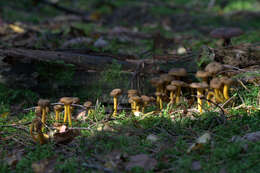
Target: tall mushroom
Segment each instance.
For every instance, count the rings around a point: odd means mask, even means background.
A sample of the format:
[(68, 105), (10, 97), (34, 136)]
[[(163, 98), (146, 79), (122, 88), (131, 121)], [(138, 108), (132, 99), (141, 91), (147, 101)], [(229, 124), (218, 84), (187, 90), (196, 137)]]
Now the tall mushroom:
[(221, 91), (222, 83), (219, 78), (213, 78), (210, 82), (210, 88), (214, 89), (214, 94), (217, 102), (221, 103), (225, 100), (223, 100), (223, 96)]
[(66, 123), (68, 119), (69, 125), (70, 126), (72, 126), (71, 113), (71, 105), (73, 102), (73, 98), (71, 97), (62, 97), (59, 102), (64, 104), (64, 123)]
[(223, 28), (218, 28), (214, 30), (211, 33), (210, 31), (210, 36), (214, 38), (224, 39), (222, 40), (224, 40), (222, 45), (225, 47), (231, 45), (231, 38), (239, 36), (243, 34), (244, 33), (240, 28), (228, 27), (221, 27)]
[(177, 87), (173, 85), (167, 85), (166, 88), (170, 93), (170, 103), (173, 104), (174, 102), (174, 97), (175, 99), (174, 92), (176, 91)]
[(201, 78), (203, 82), (204, 82), (208, 83), (208, 78), (210, 75), (210, 73), (206, 71), (204, 71), (198, 70), (200, 71), (197, 71), (195, 76), (198, 78)]
[(46, 121), (46, 115), (49, 109), (48, 107), (50, 103), (50, 101), (46, 99), (40, 99), (38, 102), (38, 106), (40, 106), (42, 118), (41, 120), (43, 124), (44, 123), (45, 125)]
[(138, 96), (135, 96), (131, 97), (131, 98), (134, 103), (135, 107), (135, 112), (140, 112), (140, 102), (142, 101), (141, 97)]
[(223, 85), (224, 83), (223, 92), (223, 93), (225, 100), (228, 100), (230, 98), (228, 92), (229, 89), (233, 82), (233, 80), (229, 78), (224, 76), (225, 77), (221, 77), (220, 79), (222, 83)]
[(113, 116), (116, 116), (117, 114), (118, 99), (118, 96), (121, 95), (122, 91), (121, 89), (115, 89), (111, 91), (110, 96), (113, 97), (114, 109)]
[(162, 92), (155, 92), (155, 96), (158, 98), (156, 99), (160, 102), (157, 102), (158, 105), (160, 110), (164, 109), (163, 108), (162, 97)]
[(203, 89), (204, 91), (207, 87), (208, 89), (208, 84), (207, 84), (204, 82), (200, 83), (192, 83), (191, 82), (190, 87), (193, 88), (197, 89), (197, 93), (198, 109), (201, 114), (202, 112), (202, 102), (201, 98), (203, 95)]

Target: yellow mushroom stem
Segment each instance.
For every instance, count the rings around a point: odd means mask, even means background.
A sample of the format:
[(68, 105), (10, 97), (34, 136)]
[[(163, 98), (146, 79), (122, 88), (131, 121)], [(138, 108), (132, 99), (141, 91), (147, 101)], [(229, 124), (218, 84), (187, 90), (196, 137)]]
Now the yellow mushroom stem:
[[(211, 92), (208, 92), (207, 96), (207, 100), (211, 100), (215, 97), (215, 96), (214, 92), (210, 91)], [(212, 104), (208, 101), (207, 102), (208, 106), (210, 106)]]
[(170, 91), (170, 103), (173, 104), (174, 102), (174, 92), (172, 91)]
[(230, 98), (228, 92), (230, 86), (225, 84), (223, 90), (223, 94), (225, 99), (228, 100)]
[(140, 105), (138, 103), (136, 106), (136, 110), (134, 111), (139, 112), (140, 112)]
[(46, 108), (44, 106), (42, 109), (42, 123), (46, 123)]
[(30, 134), (35, 142), (37, 142), (37, 139), (33, 133), (34, 125), (33, 121), (30, 125)]
[(55, 120), (58, 121), (60, 120), (60, 111), (56, 110), (55, 111)]
[(64, 123), (66, 123), (68, 119), (69, 125), (70, 126), (72, 126), (71, 114), (71, 110), (70, 105), (64, 105)]
[(179, 86), (177, 87), (176, 100), (177, 105), (180, 101), (180, 97), (181, 87)]
[(118, 102), (117, 97), (115, 97), (113, 98), (114, 102), (114, 109), (113, 116), (116, 116), (117, 114), (117, 108)]
[(220, 90), (218, 89), (214, 89), (214, 90), (216, 101), (221, 103), (222, 101), (223, 103), (223, 98), (222, 100), (220, 93), (219, 95)]
[(198, 108), (199, 112), (202, 113), (202, 103), (201, 96), (203, 96), (203, 89), (198, 88), (197, 90), (197, 94)]
[(159, 96), (159, 109), (162, 110), (163, 109), (163, 105), (162, 98), (163, 97)]
[(144, 113), (145, 107), (147, 106), (148, 102), (144, 102), (143, 105), (142, 109), (142, 113)]
[(90, 115), (92, 111), (90, 108), (88, 111), (88, 115)]

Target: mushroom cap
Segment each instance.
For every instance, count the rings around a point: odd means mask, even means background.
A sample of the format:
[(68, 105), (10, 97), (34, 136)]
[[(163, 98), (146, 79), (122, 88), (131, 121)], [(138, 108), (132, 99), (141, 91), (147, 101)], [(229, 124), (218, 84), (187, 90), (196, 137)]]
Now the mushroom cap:
[(150, 97), (146, 96), (147, 95), (142, 95), (141, 98), (143, 102), (149, 102), (150, 101)]
[(132, 100), (136, 102), (137, 102), (137, 103), (142, 101), (141, 97), (137, 96), (134, 96), (130, 98), (132, 99)]
[(88, 108), (92, 106), (92, 102), (91, 101), (87, 101), (82, 105), (87, 108)]
[(72, 100), (73, 98), (73, 104), (78, 104), (80, 101), (81, 100), (77, 97), (73, 97)]
[(151, 85), (155, 87), (159, 87), (159, 86), (163, 85), (164, 81), (160, 78), (157, 77), (153, 78), (150, 80)]
[(54, 110), (58, 111), (62, 111), (63, 107), (62, 105), (55, 105), (54, 108)]
[(183, 77), (183, 76), (187, 76), (187, 72), (186, 69), (182, 68), (172, 68), (168, 73), (169, 75)]
[(155, 96), (162, 96), (162, 93), (160, 92), (155, 92)]
[(121, 89), (114, 89), (110, 92), (110, 96), (113, 97), (118, 97), (116, 96), (121, 95), (122, 91)]
[(135, 95), (138, 95), (138, 91), (133, 89), (131, 89), (127, 91), (128, 93), (128, 97), (131, 97)]
[(50, 102), (50, 100), (46, 99), (39, 99), (38, 104), (38, 106), (42, 107), (46, 107), (49, 106)]
[(182, 81), (177, 80), (173, 80), (172, 82), (171, 80), (171, 85), (173, 85), (179, 87), (187, 87), (188, 86), (187, 83), (186, 83)]
[(222, 83), (220, 79), (218, 78), (213, 78), (210, 82), (210, 87), (214, 89), (220, 89), (222, 85)]
[(200, 89), (204, 89), (208, 88), (208, 84), (204, 82), (196, 82), (192, 83), (190, 85), (189, 84), (190, 88)]
[(153, 102), (157, 100), (153, 97), (151, 96), (150, 96), (150, 102)]
[(173, 76), (172, 76), (168, 74), (162, 74), (161, 76), (160, 74), (160, 78), (165, 82), (169, 82), (168, 83), (172, 81), (173, 80)]
[(198, 78), (206, 78), (210, 76), (210, 73), (208, 71), (204, 71), (198, 70), (200, 71), (197, 71), (195, 76)]
[(214, 38), (230, 39), (230, 38), (242, 35), (244, 33), (240, 28), (228, 27), (221, 27), (223, 28), (218, 28), (213, 30), (213, 31), (210, 32), (210, 36)]
[(222, 83), (222, 84), (226, 85), (230, 85), (234, 82), (233, 79), (229, 78), (225, 76), (221, 77), (220, 79)]
[(71, 105), (73, 102), (73, 97), (62, 97), (59, 102), (64, 104), (65, 105)]
[(209, 63), (205, 68), (205, 71), (208, 72), (213, 75), (218, 73), (218, 72), (222, 71), (224, 67), (223, 66), (223, 65), (217, 62), (213, 62)]
[(166, 88), (168, 91), (174, 91), (178, 88), (174, 85), (167, 85)]

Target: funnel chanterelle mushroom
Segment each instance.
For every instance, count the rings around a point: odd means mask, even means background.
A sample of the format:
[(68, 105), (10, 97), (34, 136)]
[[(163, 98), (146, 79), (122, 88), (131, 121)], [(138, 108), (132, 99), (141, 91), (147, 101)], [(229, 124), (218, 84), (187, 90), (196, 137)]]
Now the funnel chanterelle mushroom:
[(210, 88), (214, 89), (214, 95), (217, 102), (221, 103), (225, 100), (222, 99), (224, 99), (221, 91), (222, 85), (222, 83), (219, 78), (213, 78), (210, 82)]
[(185, 82), (176, 80), (173, 80), (171, 83), (171, 85), (173, 85), (177, 87), (176, 98), (176, 102), (177, 104), (181, 101), (180, 100), (181, 87), (187, 87), (188, 86)]
[(49, 109), (48, 106), (50, 105), (50, 101), (46, 99), (40, 99), (38, 102), (38, 106), (39, 106), (41, 110), (42, 122), (43, 123), (45, 124), (46, 122), (46, 115)]
[(205, 71), (210, 73), (211, 76), (216, 76), (216, 74), (224, 69), (223, 65), (217, 62), (213, 62), (209, 63), (205, 68)]
[(239, 36), (243, 34), (244, 33), (240, 28), (228, 27), (221, 27), (223, 28), (218, 28), (214, 30), (211, 33), (210, 31), (210, 36), (214, 38), (219, 38), (224, 40), (223, 45), (225, 47), (231, 45), (231, 38)]
[(156, 96), (158, 101), (157, 102), (158, 105), (160, 110), (163, 109), (162, 97), (163, 93), (161, 92), (155, 92), (155, 96)]
[(174, 97), (175, 99), (174, 92), (176, 91), (177, 87), (174, 85), (167, 85), (166, 88), (170, 93), (170, 103), (173, 104), (174, 102)]
[(141, 97), (137, 96), (135, 96), (131, 97), (131, 98), (134, 103), (134, 107), (136, 112), (140, 112), (140, 102), (142, 101)]
[(58, 121), (60, 120), (60, 112), (62, 111), (63, 107), (60, 105), (56, 105), (54, 106), (55, 116), (55, 120)]
[(201, 78), (203, 82), (204, 82), (208, 83), (208, 78), (210, 75), (210, 73), (206, 71), (204, 71), (198, 70), (200, 71), (197, 71), (195, 76), (198, 78)]
[(233, 82), (234, 81), (230, 78), (223, 76), (225, 77), (221, 77), (220, 79), (222, 83), (223, 85), (224, 83), (223, 92), (223, 93), (225, 100), (228, 100), (230, 98), (228, 92), (229, 89)]
[(197, 93), (198, 107), (199, 112), (202, 113), (202, 103), (201, 96), (203, 96), (203, 89), (204, 91), (207, 87), (208, 89), (208, 84), (207, 84), (204, 82), (200, 83), (192, 83), (191, 82), (190, 87), (193, 88), (197, 89)]
[(59, 102), (64, 104), (64, 123), (68, 122), (67, 121), (68, 118), (69, 125), (72, 126), (71, 113), (71, 105), (73, 102), (73, 98), (71, 97), (62, 97)]
[(141, 97), (143, 104), (142, 111), (144, 114), (144, 110), (150, 101), (151, 100), (150, 97), (146, 96), (147, 95), (142, 95)]
[(172, 76), (173, 76), (178, 80), (180, 80), (181, 77), (187, 76), (187, 73), (186, 69), (182, 68), (174, 68), (170, 69), (171, 70), (167, 73)]
[(88, 115), (90, 115), (91, 111), (92, 102), (90, 101), (86, 101), (83, 105), (87, 110), (88, 111)]
[(112, 90), (110, 94), (111, 97), (113, 97), (114, 107), (113, 117), (114, 116), (118, 115), (117, 114), (118, 99), (119, 98), (117, 98), (120, 94), (121, 96), (122, 90), (117, 88), (117, 89)]

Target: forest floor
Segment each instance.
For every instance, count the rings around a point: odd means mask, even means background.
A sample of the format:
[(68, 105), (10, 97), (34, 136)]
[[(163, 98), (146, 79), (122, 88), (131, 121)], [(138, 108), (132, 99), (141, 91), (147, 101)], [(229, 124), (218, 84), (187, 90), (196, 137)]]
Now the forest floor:
[[(237, 73), (232, 77), (236, 82), (229, 92), (231, 99), (226, 102), (210, 106), (203, 104), (203, 114), (198, 113), (195, 98), (184, 88), (181, 103), (170, 106), (165, 102), (161, 111), (153, 104), (145, 109), (145, 113), (135, 117), (129, 109), (130, 105), (120, 103), (121, 109), (116, 117), (111, 117), (112, 107), (110, 103), (97, 102), (90, 115), (80, 107), (74, 107), (72, 129), (67, 128), (65, 132), (73, 132), (59, 138), (62, 140), (69, 139), (62, 143), (52, 140), (42, 145), (32, 139), (29, 132), (30, 126), (36, 115), (34, 108), (40, 98), (49, 98), (52, 103), (58, 102), (60, 96), (75, 96), (81, 99), (80, 103), (90, 99), (94, 104), (105, 92), (121, 86), (125, 96), (129, 86), (129, 80), (124, 74), (135, 74), (134, 70), (126, 70), (115, 62), (108, 64), (101, 64), (101, 69), (89, 69), (60, 61), (53, 62), (29, 60), (12, 59), (2, 52), (10, 49), (15, 50), (21, 49), (26, 50), (73, 52), (95, 56), (109, 56), (123, 62), (145, 62), (151, 65), (143, 75), (152, 77), (168, 71), (155, 66), (153, 62), (166, 63), (193, 54), (197, 54), (195, 67), (188, 69), (189, 77), (186, 82), (196, 81), (194, 70), (203, 69), (212, 59), (214, 51), (221, 50), (222, 40), (211, 38), (208, 34), (214, 29), (220, 27), (238, 27), (245, 31), (243, 35), (232, 39), (233, 49), (239, 54), (252, 45), (259, 54), (260, 32), (260, 2), (255, 0), (243, 1), (221, 1), (211, 4), (209, 0), (201, 2), (184, 0), (168, 1), (128, 1), (124, 0), (110, 1), (104, 0), (100, 1), (68, 0), (60, 2), (58, 6), (48, 1), (13, 0), (0, 2), (0, 78), (0, 172), (33, 172), (37, 173), (52, 172), (176, 172), (214, 172), (218, 173), (257, 172), (260, 168), (260, 69), (259, 64), (248, 65), (243, 62), (231, 69)], [(79, 71), (96, 72), (100, 77), (92, 79), (95, 83), (85, 88), (73, 85)], [(49, 136), (59, 130), (62, 135), (61, 129), (54, 130), (55, 122), (52, 107), (44, 130)], [(137, 88), (150, 97), (155, 90), (151, 88)]]

